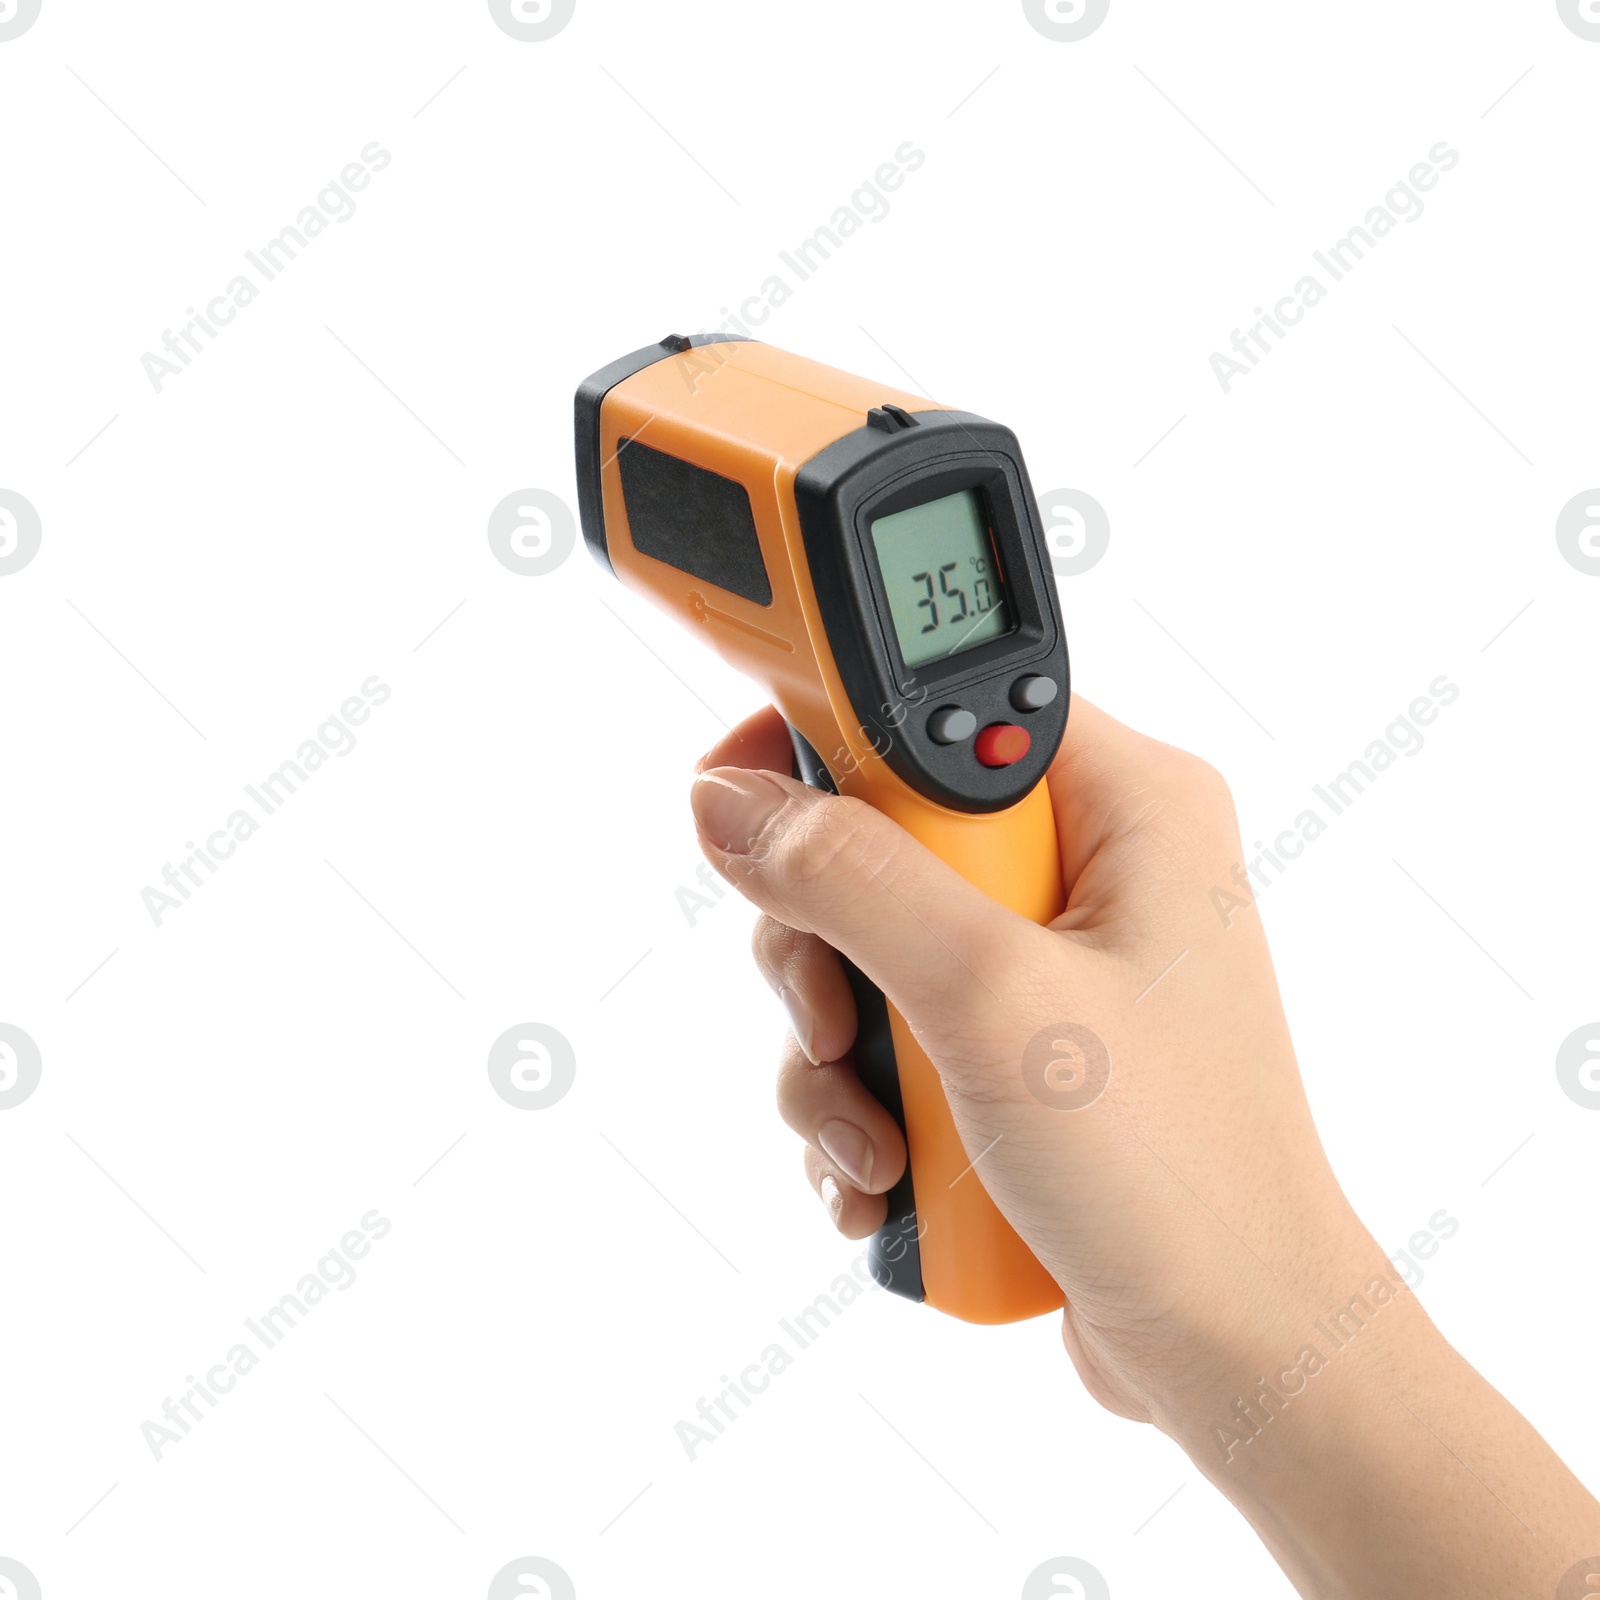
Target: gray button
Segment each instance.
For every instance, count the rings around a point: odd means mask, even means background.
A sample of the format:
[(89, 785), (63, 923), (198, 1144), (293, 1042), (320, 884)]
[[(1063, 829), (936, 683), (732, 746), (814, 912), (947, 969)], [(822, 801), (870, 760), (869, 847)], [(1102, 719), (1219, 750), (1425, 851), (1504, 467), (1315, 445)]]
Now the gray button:
[(1039, 710), (1053, 702), (1058, 692), (1058, 686), (1052, 678), (1040, 675), (1027, 675), (1016, 680), (1011, 689), (1010, 700), (1013, 707), (1020, 711), (1027, 712)]
[(974, 714), (960, 706), (945, 706), (935, 711), (928, 719), (927, 727), (930, 737), (936, 742), (947, 745), (961, 742), (971, 737), (977, 728), (977, 720)]

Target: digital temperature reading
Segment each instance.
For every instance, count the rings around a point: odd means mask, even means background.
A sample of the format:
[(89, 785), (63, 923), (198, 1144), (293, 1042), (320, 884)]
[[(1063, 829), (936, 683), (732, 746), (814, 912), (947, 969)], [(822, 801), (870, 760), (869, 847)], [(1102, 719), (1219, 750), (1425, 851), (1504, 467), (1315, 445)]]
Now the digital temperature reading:
[(939, 660), (1011, 632), (1014, 624), (1009, 603), (996, 563), (978, 491), (967, 489), (872, 521), (871, 533), (901, 653), (908, 668)]

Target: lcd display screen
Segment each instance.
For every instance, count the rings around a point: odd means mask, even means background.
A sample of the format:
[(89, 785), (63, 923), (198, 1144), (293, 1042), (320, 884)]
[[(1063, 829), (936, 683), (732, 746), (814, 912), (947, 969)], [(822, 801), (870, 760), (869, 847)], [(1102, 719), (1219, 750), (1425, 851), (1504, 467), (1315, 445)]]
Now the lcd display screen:
[(1011, 632), (1015, 624), (996, 560), (980, 493), (966, 489), (874, 520), (871, 533), (901, 654), (908, 667), (918, 667), (950, 656)]

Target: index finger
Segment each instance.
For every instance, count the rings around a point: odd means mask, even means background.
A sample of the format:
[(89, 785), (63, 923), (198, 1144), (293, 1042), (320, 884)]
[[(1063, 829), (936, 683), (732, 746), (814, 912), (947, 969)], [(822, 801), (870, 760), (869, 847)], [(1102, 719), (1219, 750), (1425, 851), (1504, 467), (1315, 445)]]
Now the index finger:
[(789, 773), (794, 769), (794, 750), (786, 723), (775, 707), (768, 705), (744, 719), (712, 747), (695, 765), (696, 774), (718, 766)]

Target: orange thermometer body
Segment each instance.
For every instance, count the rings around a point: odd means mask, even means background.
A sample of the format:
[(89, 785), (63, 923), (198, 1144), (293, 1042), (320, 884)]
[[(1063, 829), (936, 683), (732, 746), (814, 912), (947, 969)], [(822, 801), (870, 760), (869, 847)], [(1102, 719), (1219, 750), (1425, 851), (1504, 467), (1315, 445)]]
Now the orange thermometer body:
[[(616, 577), (657, 604), (764, 689), (790, 725), (800, 777), (876, 806), (991, 898), (1042, 924), (1064, 909), (1058, 846), (1044, 775), (1064, 733), (1070, 686), (1065, 638), (1047, 551), (1019, 445), (1009, 429), (750, 340), (719, 334), (668, 338), (601, 368), (577, 391), (576, 440), (581, 520), (592, 551)], [(870, 1253), (880, 1285), (973, 1323), (1011, 1322), (1061, 1307), (1063, 1294), (993, 1204), (960, 1141), (936, 1071), (893, 1006), (847, 961), (860, 1019), (853, 1060), (864, 1082), (904, 1127), (911, 1159)]]

